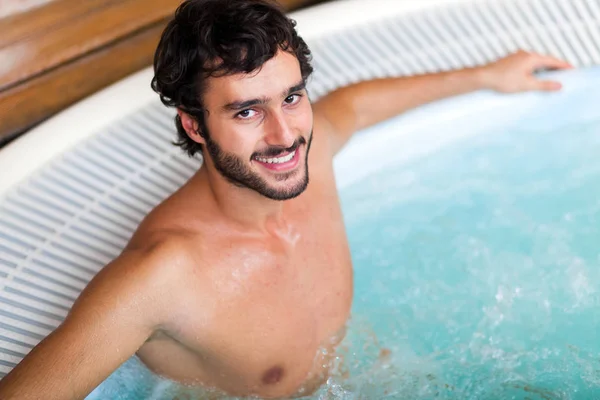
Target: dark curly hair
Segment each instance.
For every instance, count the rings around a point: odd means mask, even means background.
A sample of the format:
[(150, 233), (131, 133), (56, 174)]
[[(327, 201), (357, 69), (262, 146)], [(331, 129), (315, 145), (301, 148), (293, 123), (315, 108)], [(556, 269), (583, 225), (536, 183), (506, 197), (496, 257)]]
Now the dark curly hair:
[[(303, 39), (299, 37), (295, 29), (296, 22), (288, 18), (276, 2), (268, 0), (185, 0), (177, 9), (173, 18), (168, 24), (163, 32), (154, 57), (154, 75), (151, 85), (153, 90), (159, 94), (161, 100), (166, 106), (175, 107), (195, 118), (199, 125), (201, 135), (207, 135), (202, 97), (205, 90), (207, 78), (243, 73), (249, 73), (258, 69), (281, 49), (295, 55), (299, 62), (302, 77), (306, 81), (312, 72), (310, 51)], [(175, 143), (192, 156), (198, 152), (202, 152), (202, 146), (189, 138), (182, 125), (180, 117), (176, 115), (175, 120), (179, 140)]]

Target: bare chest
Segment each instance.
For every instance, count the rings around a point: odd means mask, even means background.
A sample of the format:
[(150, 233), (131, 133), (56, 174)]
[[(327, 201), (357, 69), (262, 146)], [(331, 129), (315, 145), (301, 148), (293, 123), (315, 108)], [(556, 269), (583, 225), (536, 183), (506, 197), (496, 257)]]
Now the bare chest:
[(221, 332), (228, 331), (228, 335), (216, 334), (212, 349), (220, 348), (215, 342), (224, 343), (218, 353), (228, 359), (244, 359), (243, 363), (236, 365), (236, 374), (253, 393), (275, 394), (280, 392), (287, 394), (303, 385), (314, 386), (316, 382), (306, 383), (312, 380), (318, 381), (325, 377), (324, 363), (319, 354), (330, 354), (335, 346), (340, 341), (344, 326), (349, 314), (352, 297), (352, 270), (345, 237), (336, 237), (334, 232), (324, 230), (307, 238), (301, 234), (296, 239), (294, 257), (266, 266), (260, 275), (251, 278), (247, 287), (239, 289), (243, 295), (231, 303), (225, 302), (221, 304), (222, 325), (217, 331)]
[(252, 247), (232, 246), (221, 251), (221, 257), (213, 261), (220, 264), (198, 287), (197, 294), (187, 297), (187, 304), (181, 306), (179, 322), (173, 340), (149, 342), (142, 351), (148, 364), (160, 363), (160, 371), (171, 378), (220, 388), (232, 395), (287, 396), (298, 391), (311, 391), (327, 378), (327, 360), (322, 359), (324, 354), (330, 354), (343, 336), (345, 323), (349, 315), (352, 298), (352, 266), (342, 221), (322, 221), (314, 220), (283, 233), (290, 236), (279, 244), (280, 248), (258, 250)]

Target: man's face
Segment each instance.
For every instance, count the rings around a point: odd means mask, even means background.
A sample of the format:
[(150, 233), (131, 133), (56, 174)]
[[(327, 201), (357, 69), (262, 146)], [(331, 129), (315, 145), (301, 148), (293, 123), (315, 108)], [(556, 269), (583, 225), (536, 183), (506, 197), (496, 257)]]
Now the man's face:
[(203, 99), (206, 108), (205, 157), (209, 157), (218, 172), (235, 185), (253, 190), (271, 199), (284, 200), (298, 196), (306, 189), (308, 182), (308, 171), (307, 158), (312, 136), (313, 115), (301, 75), (298, 61), (292, 54), (281, 51), (274, 57), (265, 63), (258, 72), (211, 78)]

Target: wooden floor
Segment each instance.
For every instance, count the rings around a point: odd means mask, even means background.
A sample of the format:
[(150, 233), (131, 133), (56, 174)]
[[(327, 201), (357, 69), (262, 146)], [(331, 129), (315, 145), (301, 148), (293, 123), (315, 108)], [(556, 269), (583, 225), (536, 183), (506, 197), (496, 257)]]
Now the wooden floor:
[[(12, 14), (0, 19), (0, 146), (66, 107), (152, 63), (152, 58), (162, 30), (181, 0), (48, 0), (38, 1), (41, 5)], [(279, 0), (288, 11), (315, 3), (320, 0)], [(7, 0), (17, 3), (22, 0)]]

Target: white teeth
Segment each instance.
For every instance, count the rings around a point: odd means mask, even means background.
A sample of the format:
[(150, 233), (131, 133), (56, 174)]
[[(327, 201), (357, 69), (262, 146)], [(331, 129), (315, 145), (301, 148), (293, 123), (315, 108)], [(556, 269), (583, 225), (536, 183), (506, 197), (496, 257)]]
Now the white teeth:
[(275, 158), (267, 158), (257, 157), (257, 160), (264, 163), (270, 163), (268, 164), (277, 163), (284, 163), (290, 161), (294, 156), (296, 152), (297, 151), (293, 151), (293, 152), (289, 154), (286, 156)]

